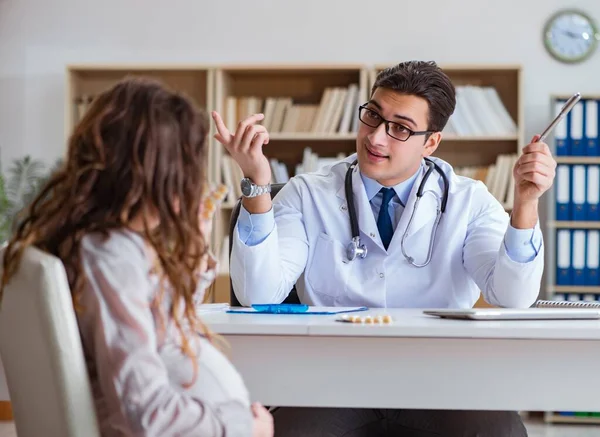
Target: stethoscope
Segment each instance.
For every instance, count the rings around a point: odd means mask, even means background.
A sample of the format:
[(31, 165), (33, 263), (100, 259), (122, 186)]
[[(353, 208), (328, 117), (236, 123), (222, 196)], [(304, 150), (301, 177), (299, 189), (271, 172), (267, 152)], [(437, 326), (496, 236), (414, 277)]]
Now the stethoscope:
[[(448, 182), (447, 177), (443, 171), (435, 162), (428, 158), (424, 158), (426, 164), (428, 168), (421, 182), (417, 191), (415, 204), (410, 218), (401, 240), (401, 249), (404, 256), (410, 264), (416, 267), (424, 267), (428, 265), (431, 259), (434, 241), (438, 226), (442, 215), (445, 211), (448, 198)], [(430, 240), (427, 258), (424, 264), (416, 264), (414, 258), (407, 254), (404, 247), (405, 238), (406, 238), (419, 203), (424, 193), (424, 189), (426, 182), (433, 170), (436, 170), (442, 177), (444, 185), (443, 195), (441, 205), (437, 211), (436, 218)], [(367, 249), (365, 245), (361, 243), (359, 233), (358, 222), (354, 203), (352, 181), (352, 174), (355, 168), (358, 164), (358, 161), (354, 161), (348, 169), (345, 178), (345, 192), (348, 205), (352, 235), (352, 240), (348, 245), (346, 249), (346, 253), (348, 261), (352, 261), (358, 257), (365, 258), (367, 254)]]

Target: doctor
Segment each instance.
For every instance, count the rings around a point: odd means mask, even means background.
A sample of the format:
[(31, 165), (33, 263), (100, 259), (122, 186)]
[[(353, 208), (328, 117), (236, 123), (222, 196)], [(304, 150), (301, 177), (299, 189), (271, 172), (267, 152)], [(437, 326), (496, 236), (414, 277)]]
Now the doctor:
[[(360, 121), (355, 154), (316, 173), (292, 177), (272, 202), (268, 191), (272, 172), (261, 147), (269, 141), (268, 132), (258, 123), (264, 115), (256, 114), (241, 122), (232, 134), (217, 113), (212, 113), (219, 133), (215, 135), (242, 168), (244, 197), (234, 240), (230, 269), (236, 295), (242, 304), (282, 302), (295, 284), (301, 301), (310, 305), (337, 306), (466, 308), (474, 306), (481, 290), (487, 302), (502, 307), (529, 307), (538, 295), (543, 268), (543, 245), (538, 216), (538, 199), (553, 183), (556, 164), (546, 144), (533, 140), (524, 150), (513, 170), (515, 180), (514, 207), (510, 217), (482, 183), (456, 175), (448, 162), (431, 157), (442, 140), (442, 131), (455, 108), (455, 88), (446, 74), (432, 62), (410, 61), (387, 69), (378, 74), (369, 100), (358, 108)], [(347, 432), (367, 426), (376, 427), (363, 435), (378, 435), (374, 429), (398, 429), (410, 436), (409, 428), (421, 430), (419, 435), (446, 435), (521, 436), (527, 433), (516, 412), (416, 411), (371, 411), (282, 408), (274, 414), (278, 435), (339, 435), (361, 435)]]

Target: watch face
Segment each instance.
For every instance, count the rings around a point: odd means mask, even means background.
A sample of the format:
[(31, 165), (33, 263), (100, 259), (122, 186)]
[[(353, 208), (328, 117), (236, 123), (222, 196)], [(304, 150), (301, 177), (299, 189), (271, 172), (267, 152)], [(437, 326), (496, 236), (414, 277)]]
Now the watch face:
[(250, 180), (246, 178), (243, 178), (241, 182), (241, 190), (243, 195), (246, 196), (250, 196), (252, 192), (252, 184)]
[(544, 30), (544, 43), (549, 53), (556, 59), (562, 62), (569, 63), (581, 62), (586, 59), (593, 53), (596, 48), (599, 37), (595, 24), (585, 13), (575, 10), (564, 10), (557, 13), (550, 18), (547, 23)]

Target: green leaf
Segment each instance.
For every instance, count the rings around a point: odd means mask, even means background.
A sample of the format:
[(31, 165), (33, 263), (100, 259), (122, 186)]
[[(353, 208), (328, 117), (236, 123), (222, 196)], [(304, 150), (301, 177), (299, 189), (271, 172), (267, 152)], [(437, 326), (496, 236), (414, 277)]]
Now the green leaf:
[(14, 161), (9, 171), (9, 175), (6, 185), (6, 195), (11, 207), (11, 212), (13, 216), (27, 206), (37, 192), (39, 180), (45, 176), (44, 171), (44, 165), (41, 161), (33, 159), (28, 155), (23, 158)]

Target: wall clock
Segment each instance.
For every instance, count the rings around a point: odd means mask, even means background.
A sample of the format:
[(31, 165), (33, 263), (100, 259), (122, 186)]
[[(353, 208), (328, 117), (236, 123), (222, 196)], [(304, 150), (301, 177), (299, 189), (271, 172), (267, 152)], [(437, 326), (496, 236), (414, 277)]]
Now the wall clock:
[(545, 26), (543, 35), (545, 46), (549, 53), (556, 59), (565, 63), (575, 63), (584, 61), (592, 55), (596, 49), (600, 38), (596, 25), (589, 15), (579, 10), (570, 9), (559, 11), (549, 18)]

